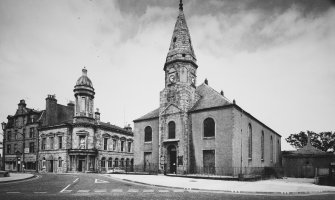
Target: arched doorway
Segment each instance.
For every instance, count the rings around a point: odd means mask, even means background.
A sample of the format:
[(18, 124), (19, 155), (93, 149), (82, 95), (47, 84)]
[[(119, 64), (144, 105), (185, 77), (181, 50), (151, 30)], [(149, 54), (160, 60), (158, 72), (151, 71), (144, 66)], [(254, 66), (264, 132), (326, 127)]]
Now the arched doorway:
[(172, 173), (176, 173), (177, 159), (177, 151), (175, 145), (170, 145), (167, 150), (168, 150), (169, 166), (169, 172)]

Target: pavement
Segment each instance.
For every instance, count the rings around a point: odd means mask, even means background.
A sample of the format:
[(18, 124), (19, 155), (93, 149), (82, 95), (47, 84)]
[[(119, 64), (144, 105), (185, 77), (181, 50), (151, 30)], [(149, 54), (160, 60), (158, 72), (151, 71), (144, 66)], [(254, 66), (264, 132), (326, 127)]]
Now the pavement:
[(0, 177), (0, 183), (7, 182), (18, 181), (28, 179), (35, 177), (35, 175), (34, 174), (26, 173), (10, 173), (10, 176), (8, 177)]
[(314, 179), (304, 179), (288, 178), (280, 179), (264, 180), (249, 182), (233, 181), (221, 180), (199, 179), (180, 177), (175, 177), (160, 175), (141, 175), (119, 174), (106, 174), (103, 176), (107, 176), (114, 179), (118, 179), (131, 182), (155, 186), (165, 187), (188, 190), (198, 190), (212, 192), (244, 193), (265, 194), (282, 194), (286, 195), (303, 194), (315, 194), (326, 193), (335, 194), (335, 187), (328, 186), (314, 185)]

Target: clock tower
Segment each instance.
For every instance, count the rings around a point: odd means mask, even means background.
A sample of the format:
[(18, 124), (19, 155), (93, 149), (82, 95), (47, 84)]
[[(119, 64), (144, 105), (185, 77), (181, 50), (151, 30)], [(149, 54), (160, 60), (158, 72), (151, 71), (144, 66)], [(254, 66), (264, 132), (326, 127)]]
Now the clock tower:
[[(196, 57), (192, 46), (191, 39), (183, 11), (183, 4), (180, 0), (179, 9), (179, 14), (174, 29), (169, 49), (164, 67), (165, 77), (165, 88), (160, 93), (159, 126), (159, 150), (160, 162), (166, 161), (165, 170), (172, 171), (180, 169), (185, 169), (188, 165), (188, 153), (189, 121), (188, 112), (199, 98), (195, 91), (196, 87), (196, 72), (198, 67), (196, 63)], [(164, 166), (161, 162), (159, 166)]]

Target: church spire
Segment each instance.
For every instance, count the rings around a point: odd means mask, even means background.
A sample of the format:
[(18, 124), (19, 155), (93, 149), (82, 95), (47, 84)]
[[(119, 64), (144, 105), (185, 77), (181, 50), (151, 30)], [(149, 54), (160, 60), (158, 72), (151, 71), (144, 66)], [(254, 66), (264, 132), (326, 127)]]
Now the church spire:
[(168, 54), (166, 60), (165, 66), (167, 65), (172, 62), (177, 61), (184, 61), (191, 62), (196, 65), (196, 57), (192, 46), (191, 39), (186, 21), (183, 11), (183, 4), (182, 0), (180, 0), (179, 7), (179, 13), (174, 29), (172, 37)]

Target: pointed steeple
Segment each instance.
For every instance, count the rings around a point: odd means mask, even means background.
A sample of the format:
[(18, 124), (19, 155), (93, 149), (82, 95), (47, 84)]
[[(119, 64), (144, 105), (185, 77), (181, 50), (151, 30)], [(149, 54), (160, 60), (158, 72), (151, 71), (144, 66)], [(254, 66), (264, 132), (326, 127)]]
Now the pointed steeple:
[(183, 5), (182, 0), (180, 0), (179, 7), (179, 13), (174, 29), (170, 45), (169, 51), (167, 55), (165, 67), (168, 63), (175, 61), (185, 61), (192, 62), (194, 63), (196, 67), (196, 57), (192, 46), (191, 39), (185, 17), (183, 11)]

